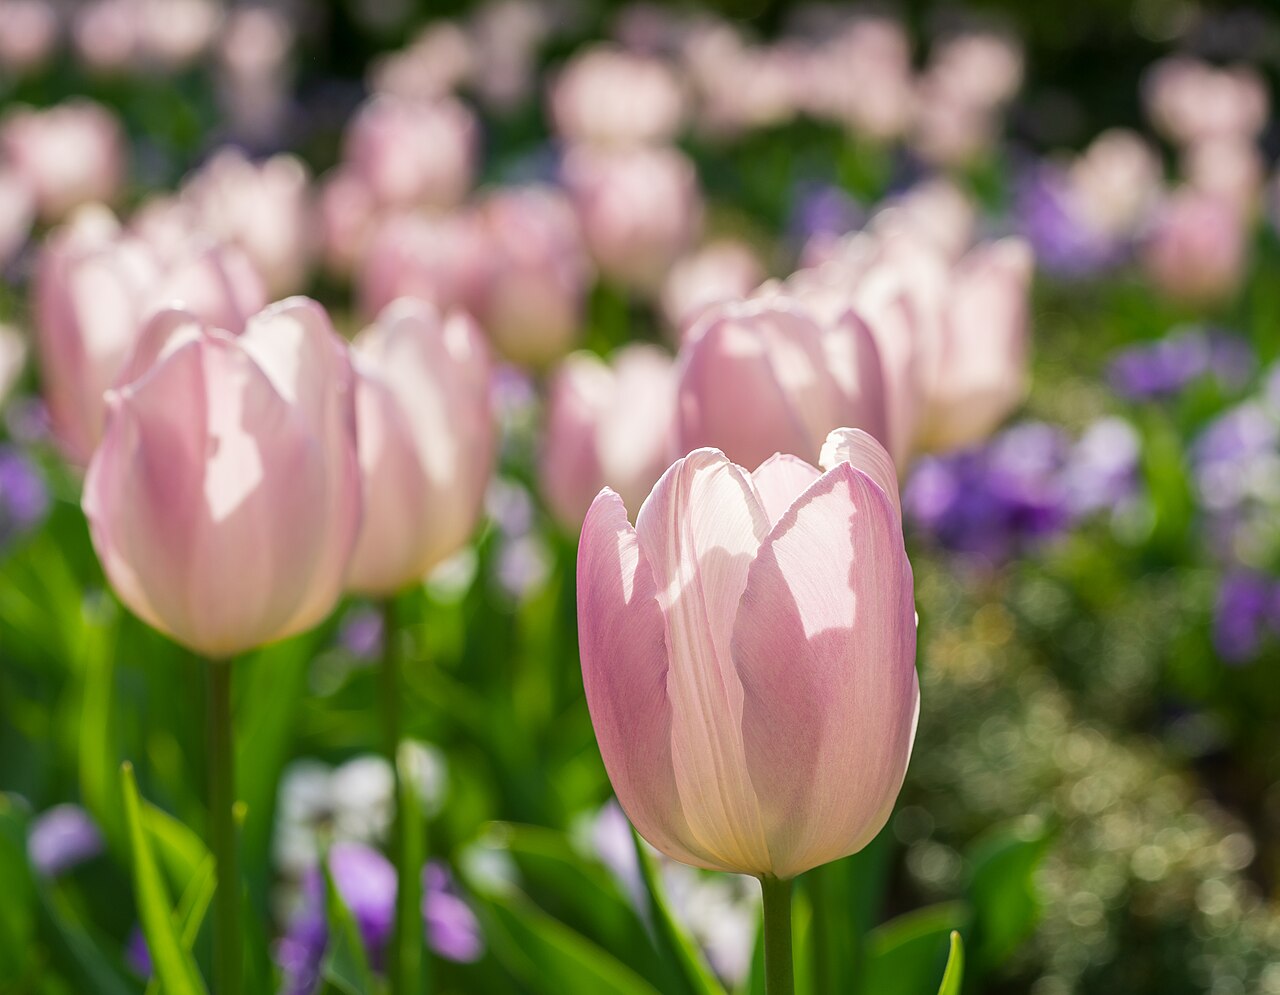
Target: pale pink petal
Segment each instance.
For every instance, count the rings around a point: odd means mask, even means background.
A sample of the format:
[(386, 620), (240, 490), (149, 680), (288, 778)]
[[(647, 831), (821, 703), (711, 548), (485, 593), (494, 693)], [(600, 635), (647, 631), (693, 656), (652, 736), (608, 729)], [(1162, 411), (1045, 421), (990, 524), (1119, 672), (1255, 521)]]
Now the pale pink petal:
[(775, 525), (796, 499), (821, 475), (819, 470), (804, 460), (788, 454), (775, 454), (759, 466), (752, 474), (752, 481), (771, 526)]
[(895, 514), (880, 486), (850, 464), (842, 464), (815, 483), (776, 524), (752, 565), (734, 630), (732, 650), (743, 693), (741, 728), (753, 787), (760, 800), (772, 874), (786, 878), (858, 850), (874, 838), (890, 814), (907, 767), (918, 707), (912, 577)]
[(842, 463), (849, 463), (869, 476), (888, 497), (900, 521), (901, 507), (896, 470), (892, 459), (885, 447), (867, 433), (855, 428), (842, 428), (831, 432), (823, 446), (818, 465), (827, 472)]

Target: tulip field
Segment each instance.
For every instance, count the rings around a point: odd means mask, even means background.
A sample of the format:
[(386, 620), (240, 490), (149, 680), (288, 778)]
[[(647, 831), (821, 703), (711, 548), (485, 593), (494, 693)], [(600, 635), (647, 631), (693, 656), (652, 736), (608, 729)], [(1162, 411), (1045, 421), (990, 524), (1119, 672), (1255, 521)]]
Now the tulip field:
[(0, 0), (0, 995), (1280, 995), (1280, 123), (1280, 11), (1197, 0), (860, 4), (733, 0), (709, 5), (577, 0)]

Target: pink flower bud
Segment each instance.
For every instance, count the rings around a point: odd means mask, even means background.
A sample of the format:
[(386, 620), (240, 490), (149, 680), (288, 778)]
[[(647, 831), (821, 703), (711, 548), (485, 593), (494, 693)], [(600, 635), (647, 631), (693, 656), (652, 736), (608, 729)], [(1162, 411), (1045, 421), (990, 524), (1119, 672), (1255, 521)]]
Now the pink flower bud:
[(305, 630), (320, 621), (336, 603), (360, 522), (360, 480), (356, 454), (352, 375), (345, 348), (320, 305), (300, 297), (273, 305), (250, 320), (242, 337), (204, 326), (193, 316), (170, 310), (156, 316), (144, 337), (147, 353), (157, 358), (142, 376), (110, 394), (106, 433), (87, 473), (83, 501), (95, 548), (113, 587), (131, 611), (187, 647), (212, 658), (225, 658)]
[(579, 641), (587, 702), (605, 766), (622, 807), (642, 836), (669, 856), (697, 867), (786, 878), (860, 850), (875, 837), (890, 816), (910, 758), (919, 706), (912, 571), (905, 552), (892, 461), (866, 433), (845, 429), (832, 434), (822, 449), (821, 470), (793, 456), (777, 456), (750, 473), (715, 450), (699, 449), (673, 464), (646, 499), (633, 529), (621, 498), (606, 488), (593, 503), (582, 529), (577, 574)]
[(3, 0), (0, 4), (0, 67), (14, 75), (21, 75), (39, 68), (47, 62), (58, 40), (59, 29), (58, 14), (50, 0)]
[(1234, 294), (1242, 280), (1248, 252), (1246, 222), (1237, 207), (1229, 201), (1187, 188), (1174, 193), (1157, 209), (1152, 228), (1142, 251), (1142, 263), (1149, 277), (1161, 292), (1177, 300), (1198, 304), (1220, 300)]
[(1246, 66), (1217, 68), (1188, 56), (1171, 56), (1152, 65), (1143, 82), (1143, 93), (1148, 113), (1154, 125), (1170, 139), (1178, 144), (1191, 144), (1210, 139), (1250, 140), (1265, 128), (1269, 112), (1269, 99), (1266, 81), (1256, 70)]
[(849, 310), (822, 326), (797, 302), (785, 298), (727, 304), (709, 311), (690, 329), (680, 355), (677, 427), (678, 452), (713, 446), (745, 465), (757, 465), (779, 451), (814, 460), (827, 434), (838, 426), (854, 424), (883, 439), (888, 434), (883, 375), (878, 349), (865, 323)]
[(87, 100), (71, 100), (45, 110), (18, 107), (9, 111), (0, 123), (0, 155), (28, 186), (33, 194), (41, 217), (50, 221), (59, 220), (75, 207), (94, 201), (112, 201), (118, 194), (125, 178), (127, 156), (123, 132), (115, 116), (102, 106)]
[(592, 353), (577, 353), (565, 358), (551, 382), (540, 471), (542, 492), (555, 515), (566, 527), (578, 529), (595, 495), (607, 484), (635, 510), (669, 464), (674, 447), (676, 381), (673, 360), (656, 346), (635, 343), (618, 350), (607, 364)]
[(702, 202), (693, 162), (674, 148), (642, 148), (606, 151), (579, 146), (567, 152), (563, 165), (564, 177), (578, 212), (588, 244), (603, 274), (631, 288), (654, 292), (673, 263), (697, 237), (702, 224)]
[(499, 353), (514, 363), (538, 368), (567, 352), (581, 331), (583, 309), (592, 271), (574, 209), (565, 196), (549, 187), (505, 188), (488, 196), (478, 209), (486, 247), (486, 273), (483, 290), (476, 304), (476, 314)]
[(449, 97), (430, 101), (408, 100), (383, 94), (373, 98), (358, 110), (347, 131), (344, 154), (349, 167), (362, 179), (381, 206), (389, 208), (451, 207), (462, 201), (471, 185), (476, 165), (476, 123), (467, 107)]
[(366, 593), (388, 595), (422, 578), (466, 543), (479, 516), (494, 458), (495, 432), (490, 400), (489, 352), (472, 318), (459, 313), (444, 319), (434, 307), (421, 300), (403, 299), (390, 305), (356, 340), (352, 349), (357, 377), (358, 443), (366, 515), (350, 566), (349, 587)]
[(672, 329), (682, 332), (710, 306), (744, 298), (765, 278), (764, 267), (754, 251), (746, 243), (730, 240), (721, 240), (710, 244), (679, 261), (668, 274), (663, 287), (661, 303), (664, 316)]
[(549, 109), (556, 133), (565, 142), (622, 145), (669, 142), (676, 137), (682, 123), (684, 102), (680, 84), (671, 67), (661, 60), (605, 46), (598, 46), (585, 50), (571, 59), (557, 76), (550, 88)]
[(14, 171), (0, 167), (0, 270), (12, 261), (27, 242), (35, 216), (35, 202), (31, 189), (23, 178)]
[(474, 313), (483, 292), (488, 264), (488, 243), (474, 213), (465, 211), (444, 215), (409, 214), (392, 216), (380, 224), (371, 236), (356, 276), (357, 296), (362, 314), (372, 316), (400, 297), (414, 297), (431, 302), (444, 312), (461, 309)]

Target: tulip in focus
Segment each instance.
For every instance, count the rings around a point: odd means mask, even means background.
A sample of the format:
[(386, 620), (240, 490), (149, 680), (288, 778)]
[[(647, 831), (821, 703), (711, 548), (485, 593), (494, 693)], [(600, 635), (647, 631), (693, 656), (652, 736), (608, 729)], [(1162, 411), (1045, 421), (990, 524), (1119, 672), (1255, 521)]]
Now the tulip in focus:
[(489, 195), (478, 208), (478, 219), (483, 232), (485, 259), (483, 289), (475, 305), (475, 313), (497, 350), (508, 360), (523, 366), (539, 368), (566, 353), (581, 332), (586, 297), (593, 271), (572, 205), (564, 195), (550, 187), (530, 186), (499, 190)]
[(0, 156), (25, 182), (33, 194), (40, 216), (47, 221), (58, 221), (78, 206), (95, 201), (113, 201), (121, 191), (127, 169), (127, 153), (124, 133), (114, 114), (99, 104), (86, 100), (71, 100), (44, 110), (21, 107), (12, 108), (0, 122)]
[(550, 88), (550, 113), (556, 133), (566, 142), (606, 145), (664, 144), (675, 137), (682, 123), (684, 99), (680, 84), (669, 65), (657, 59), (601, 45), (584, 51), (568, 62)]
[(895, 474), (887, 452), (864, 432), (844, 429), (832, 433), (824, 446), (819, 469), (791, 455), (774, 456), (751, 473), (712, 449), (695, 450), (668, 469), (641, 508), (634, 529), (620, 497), (606, 488), (595, 500), (584, 523), (578, 561), (578, 621), (585, 693), (605, 767), (624, 811), (642, 836), (672, 858), (700, 867), (784, 880), (862, 849), (877, 835), (891, 813), (910, 758), (919, 706), (912, 571), (905, 552)]
[(563, 163), (564, 179), (577, 209), (586, 240), (603, 274), (632, 289), (656, 292), (665, 274), (697, 237), (702, 224), (702, 200), (693, 163), (675, 148), (640, 148), (621, 150), (599, 150), (580, 146), (567, 152)]
[(1228, 201), (1189, 189), (1174, 192), (1157, 210), (1153, 226), (1142, 251), (1142, 263), (1149, 277), (1162, 292), (1176, 300), (1197, 304), (1218, 301), (1234, 293), (1243, 278), (1248, 253), (1246, 222), (1236, 207)]
[(764, 267), (754, 251), (744, 243), (732, 240), (722, 240), (711, 243), (679, 261), (667, 275), (662, 291), (661, 306), (669, 327), (681, 333), (710, 306), (747, 297), (765, 277)]
[(688, 332), (680, 359), (677, 412), (677, 450), (684, 453), (699, 447), (716, 447), (743, 465), (757, 465), (776, 452), (794, 453), (805, 459), (815, 459), (828, 433), (841, 425), (854, 425), (883, 440), (887, 435), (885, 388), (878, 348), (866, 324), (850, 310), (821, 326), (800, 303), (784, 298), (728, 304), (707, 312)]
[(364, 521), (350, 566), (348, 587), (369, 594), (390, 595), (419, 579), (465, 544), (479, 516), (494, 457), (495, 433), (490, 401), (490, 367), (487, 349), (476, 324), (465, 314), (443, 317), (430, 303), (405, 298), (390, 305), (353, 343), (360, 470), (364, 496)]
[(278, 302), (251, 318), (241, 337), (203, 324), (193, 314), (164, 310), (150, 322), (125, 374), (135, 378), (108, 394), (107, 430), (87, 473), (83, 501), (95, 548), (116, 594), (142, 619), (192, 650), (219, 660), (308, 629), (327, 616), (339, 596), (360, 523), (361, 505), (351, 368), (344, 343), (336, 336), (322, 307), (305, 298)]
[(177, 304), (213, 325), (238, 334), (248, 317), (267, 303), (261, 281), (242, 252), (199, 239), (175, 240), (164, 254), (129, 232), (123, 231), (108, 211), (86, 208), (44, 242), (36, 263), (33, 303), (44, 392), (55, 430), (70, 459), (86, 464), (101, 435), (106, 406), (102, 395), (117, 379), (148, 318), (161, 308)]
[(669, 464), (674, 445), (676, 381), (673, 361), (665, 352), (649, 344), (631, 344), (618, 350), (607, 364), (592, 353), (576, 353), (564, 359), (551, 382), (540, 471), (542, 492), (556, 517), (568, 527), (578, 529), (593, 499), (604, 485), (613, 489), (635, 510)]

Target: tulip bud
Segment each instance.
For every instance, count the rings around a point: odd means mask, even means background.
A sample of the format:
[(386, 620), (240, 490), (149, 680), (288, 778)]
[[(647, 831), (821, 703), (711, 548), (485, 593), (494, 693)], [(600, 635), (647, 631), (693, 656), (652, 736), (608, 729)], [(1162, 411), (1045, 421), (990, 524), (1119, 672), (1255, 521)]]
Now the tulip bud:
[(882, 439), (887, 433), (884, 386), (878, 350), (866, 325), (850, 310), (823, 327), (799, 304), (785, 299), (728, 304), (707, 312), (689, 332), (680, 359), (677, 418), (678, 452), (711, 445), (746, 465), (756, 465), (776, 452), (797, 454), (806, 459), (815, 459), (826, 435), (839, 425), (856, 424)]
[(444, 312), (460, 308), (475, 314), (482, 294), (488, 263), (488, 245), (474, 212), (467, 211), (441, 215), (409, 214), (391, 216), (374, 230), (356, 276), (356, 289), (362, 315), (373, 316), (400, 297), (414, 297), (431, 302)]
[(576, 216), (566, 197), (551, 188), (533, 186), (501, 190), (489, 196), (478, 209), (486, 251), (485, 280), (476, 305), (476, 315), (498, 351), (510, 362), (537, 368), (566, 353), (581, 330), (584, 303), (592, 271)]
[(657, 59), (604, 46), (584, 50), (568, 62), (550, 87), (549, 108), (556, 133), (566, 142), (620, 145), (669, 142), (675, 137), (682, 123), (684, 101), (680, 85), (669, 65)]
[(85, 210), (67, 227), (55, 232), (41, 249), (36, 266), (33, 301), (45, 396), (55, 428), (70, 458), (86, 463), (101, 435), (105, 408), (103, 392), (115, 382), (147, 319), (161, 308), (178, 304), (209, 323), (236, 333), (266, 301), (261, 282), (246, 258), (233, 248), (193, 239), (171, 246), (172, 254), (164, 258), (141, 239), (122, 231), (109, 212)]
[(41, 217), (49, 221), (59, 220), (80, 205), (95, 201), (111, 201), (119, 194), (127, 168), (127, 155), (124, 135), (117, 118), (106, 108), (87, 100), (74, 100), (43, 110), (17, 107), (8, 112), (0, 124), (0, 156), (26, 183), (33, 194)]
[(542, 491), (555, 516), (566, 526), (578, 529), (594, 496), (606, 485), (622, 495), (629, 506), (636, 509), (668, 465), (674, 448), (675, 374), (673, 360), (658, 347), (634, 343), (617, 351), (608, 365), (592, 353), (577, 353), (565, 358), (551, 382), (540, 474)]
[(319, 304), (298, 297), (271, 306), (253, 317), (241, 337), (203, 325), (193, 316), (170, 310), (155, 316), (140, 345), (156, 361), (137, 379), (108, 394), (107, 430), (87, 473), (83, 501), (95, 548), (116, 594), (141, 618), (191, 649), (212, 658), (224, 658), (307, 629), (323, 619), (337, 600), (360, 523), (360, 484), (356, 451), (351, 369), (345, 348)]
[(722, 240), (708, 245), (678, 262), (668, 274), (663, 287), (661, 302), (664, 315), (670, 327), (681, 333), (710, 306), (744, 298), (765, 278), (764, 268), (751, 247), (738, 241)]
[(467, 195), (475, 170), (476, 148), (476, 123), (468, 108), (451, 98), (416, 101), (382, 94), (360, 107), (346, 132), (345, 160), (382, 206), (392, 208), (432, 207), (443, 208), (455, 206)]
[(1142, 250), (1142, 263), (1149, 277), (1160, 291), (1174, 299), (1196, 304), (1220, 300), (1234, 293), (1242, 280), (1248, 252), (1246, 222), (1237, 207), (1226, 200), (1188, 188), (1176, 192), (1157, 208), (1152, 229)]
[(388, 595), (419, 579), (463, 546), (473, 530), (481, 508), (494, 457), (494, 422), (490, 404), (489, 359), (480, 331), (468, 316), (459, 314), (443, 319), (433, 305), (407, 298), (388, 306), (354, 344), (360, 470), (364, 489), (365, 519), (350, 567), (349, 587), (370, 594)]
[(674, 148), (642, 148), (606, 151), (577, 146), (566, 154), (563, 165), (564, 178), (575, 204), (589, 247), (604, 275), (634, 289), (655, 291), (673, 262), (693, 243), (702, 225), (702, 204), (693, 163)]
[(587, 702), (605, 766), (623, 809), (644, 839), (677, 860), (705, 868), (786, 879), (859, 850), (874, 838), (890, 816), (909, 761), (919, 704), (912, 572), (904, 548), (893, 466), (886, 451), (863, 432), (840, 429), (823, 445), (822, 471), (792, 456), (774, 456), (752, 474), (714, 450), (698, 450), (673, 464), (646, 499), (633, 529), (621, 498), (606, 488), (594, 502), (584, 523), (578, 561), (579, 641)]
[(30, 234), (35, 215), (35, 204), (33, 194), (26, 182), (13, 170), (0, 167), (0, 269), (6, 267), (15, 258), (26, 243)]
[(0, 66), (9, 76), (20, 76), (44, 65), (53, 53), (58, 42), (59, 26), (59, 12), (50, 0), (4, 0), (0, 5), (0, 18), (5, 24), (0, 33)]

